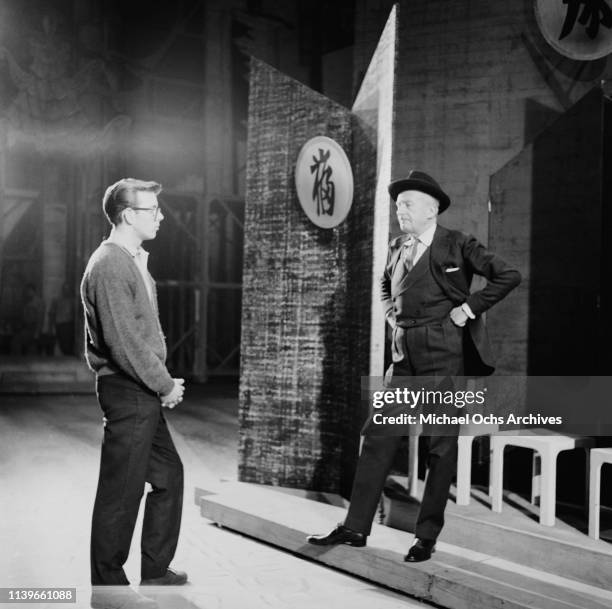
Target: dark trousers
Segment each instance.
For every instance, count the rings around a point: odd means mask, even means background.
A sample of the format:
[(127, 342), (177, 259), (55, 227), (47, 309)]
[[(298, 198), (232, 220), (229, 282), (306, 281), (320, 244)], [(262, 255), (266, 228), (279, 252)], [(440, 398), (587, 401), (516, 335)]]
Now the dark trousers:
[[(393, 363), (388, 376), (391, 385), (402, 386), (402, 378), (459, 376), (463, 374), (463, 329), (453, 325), (450, 319), (446, 318), (441, 322), (410, 329), (398, 328), (394, 330), (392, 347)], [(423, 498), (417, 518), (415, 536), (423, 539), (436, 540), (444, 524), (444, 512), (452, 479), (456, 472), (458, 425), (436, 426), (424, 425), (423, 434), (428, 445), (427, 463), (428, 471)], [(344, 525), (354, 530), (369, 534), (382, 490), (401, 440), (401, 436), (381, 436), (365, 435), (352, 489), (349, 509)]]
[(93, 585), (129, 585), (123, 566), (127, 559), (140, 503), (146, 482), (153, 486), (146, 499), (141, 542), (141, 579), (155, 578), (164, 575), (176, 549), (181, 521), (183, 493), (183, 467), (168, 430), (158, 397), (126, 376), (116, 374), (99, 377), (97, 385), (98, 400), (103, 411), (105, 420), (98, 487), (93, 512), (91, 542), (91, 580)]

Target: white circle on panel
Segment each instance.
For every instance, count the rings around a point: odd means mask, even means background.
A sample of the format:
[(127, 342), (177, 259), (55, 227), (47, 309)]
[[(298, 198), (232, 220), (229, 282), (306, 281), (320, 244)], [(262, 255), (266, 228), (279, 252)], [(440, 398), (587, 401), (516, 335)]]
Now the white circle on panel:
[(556, 51), (565, 56), (577, 60), (594, 60), (612, 53), (612, 3), (608, 0), (535, 0), (534, 6), (537, 23), (545, 39)]
[(305, 143), (298, 156), (295, 169), (295, 181), (298, 198), (305, 213), (314, 224), (322, 228), (332, 228), (338, 226), (347, 216), (351, 208), (353, 197), (353, 175), (349, 160), (341, 146), (331, 138), (324, 136), (316, 136)]

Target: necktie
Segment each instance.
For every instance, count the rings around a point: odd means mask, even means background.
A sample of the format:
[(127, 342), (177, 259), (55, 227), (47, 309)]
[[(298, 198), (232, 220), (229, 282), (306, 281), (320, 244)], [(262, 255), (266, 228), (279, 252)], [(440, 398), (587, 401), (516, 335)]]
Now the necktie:
[(402, 259), (404, 264), (406, 268), (407, 272), (410, 272), (414, 266), (417, 249), (419, 241), (418, 238), (412, 236), (403, 244)]

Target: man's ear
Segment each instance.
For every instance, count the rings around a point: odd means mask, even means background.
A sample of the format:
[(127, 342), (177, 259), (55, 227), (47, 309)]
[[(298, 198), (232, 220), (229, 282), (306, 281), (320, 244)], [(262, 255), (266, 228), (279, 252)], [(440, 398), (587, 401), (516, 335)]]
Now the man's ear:
[(130, 208), (128, 207), (127, 207), (121, 211), (120, 215), (122, 222), (128, 225), (132, 225), (131, 219)]

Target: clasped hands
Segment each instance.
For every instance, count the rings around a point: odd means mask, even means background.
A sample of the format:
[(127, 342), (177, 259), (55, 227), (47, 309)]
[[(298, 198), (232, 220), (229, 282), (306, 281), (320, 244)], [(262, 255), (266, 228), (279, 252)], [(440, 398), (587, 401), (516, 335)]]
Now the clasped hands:
[(185, 389), (184, 384), (184, 379), (180, 378), (173, 378), (174, 386), (172, 390), (167, 394), (160, 396), (160, 400), (162, 407), (173, 408), (182, 401)]

